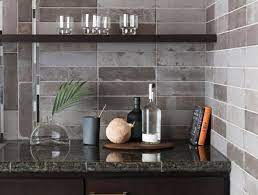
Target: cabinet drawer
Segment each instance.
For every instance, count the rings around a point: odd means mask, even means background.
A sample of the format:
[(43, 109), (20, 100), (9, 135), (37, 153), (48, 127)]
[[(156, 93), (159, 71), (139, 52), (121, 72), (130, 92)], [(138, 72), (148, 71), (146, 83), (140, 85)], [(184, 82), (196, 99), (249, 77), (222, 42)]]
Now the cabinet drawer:
[(214, 177), (172, 177), (164, 178), (166, 177), (154, 178), (141, 178), (137, 177), (131, 178), (124, 178), (100, 178), (92, 179), (94, 178), (89, 178), (86, 183), (86, 187), (87, 195), (95, 194), (96, 195), (133, 195), (196, 195), (228, 195), (224, 188), (228, 187), (224, 178)]
[(3, 195), (84, 195), (84, 186), (83, 179), (47, 179), (49, 178), (43, 179), (45, 178), (41, 179), (36, 178), (26, 179), (21, 178), (19, 179), (0, 179), (0, 194)]

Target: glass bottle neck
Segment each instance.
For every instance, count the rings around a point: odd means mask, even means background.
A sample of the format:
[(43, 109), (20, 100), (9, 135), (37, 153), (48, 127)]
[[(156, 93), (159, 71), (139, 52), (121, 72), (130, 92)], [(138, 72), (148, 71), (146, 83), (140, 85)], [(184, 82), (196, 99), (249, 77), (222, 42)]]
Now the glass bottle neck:
[(140, 104), (134, 104), (134, 110), (139, 110), (140, 108)]

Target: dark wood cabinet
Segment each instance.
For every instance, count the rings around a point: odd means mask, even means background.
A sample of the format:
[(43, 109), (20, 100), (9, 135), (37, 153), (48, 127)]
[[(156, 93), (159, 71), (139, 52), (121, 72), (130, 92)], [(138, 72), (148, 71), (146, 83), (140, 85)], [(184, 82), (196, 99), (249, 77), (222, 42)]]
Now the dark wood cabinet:
[(86, 189), (87, 195), (95, 194), (108, 195), (114, 194), (121, 195), (125, 194), (128, 195), (208, 195), (227, 195), (230, 193), (226, 190), (228, 189), (227, 183), (223, 177), (155, 177), (143, 178), (139, 177), (131, 178), (126, 178), (119, 177), (115, 178), (91, 178), (87, 179), (86, 184)]
[(60, 178), (56, 179), (46, 178), (36, 178), (30, 177), (32, 178), (18, 178), (4, 179), (0, 179), (0, 194), (3, 195), (84, 195), (84, 180), (82, 179), (68, 179), (64, 178), (60, 179)]
[(0, 177), (0, 195), (208, 195), (229, 195), (229, 176), (227, 175), (216, 176), (212, 175), (208, 176), (190, 174), (186, 175), (179, 174), (175, 175), (155, 173), (125, 173), (121, 172), (117, 173), (104, 173), (94, 173), (77, 176), (69, 176), (57, 173), (54, 177), (50, 174), (41, 176), (31, 174), (24, 176), (20, 175), (18, 176), (10, 176)]

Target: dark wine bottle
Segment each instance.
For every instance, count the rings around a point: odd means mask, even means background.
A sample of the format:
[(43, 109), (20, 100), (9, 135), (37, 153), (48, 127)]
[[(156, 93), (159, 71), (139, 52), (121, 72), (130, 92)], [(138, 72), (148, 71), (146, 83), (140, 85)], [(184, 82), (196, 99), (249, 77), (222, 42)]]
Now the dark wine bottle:
[(130, 140), (131, 141), (141, 141), (142, 139), (142, 112), (140, 108), (140, 97), (135, 97), (134, 100), (134, 108), (127, 116), (127, 122), (133, 124), (134, 122), (134, 127), (132, 129), (132, 134)]

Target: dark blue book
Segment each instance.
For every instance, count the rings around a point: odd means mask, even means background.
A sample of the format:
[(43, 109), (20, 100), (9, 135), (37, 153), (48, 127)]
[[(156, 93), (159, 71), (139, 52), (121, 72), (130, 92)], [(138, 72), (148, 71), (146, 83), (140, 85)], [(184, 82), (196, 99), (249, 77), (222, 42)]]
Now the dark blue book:
[(194, 110), (193, 115), (192, 126), (190, 130), (190, 143), (193, 145), (198, 145), (198, 142), (201, 129), (202, 123), (204, 112), (204, 108), (203, 108), (200, 106), (196, 106)]

